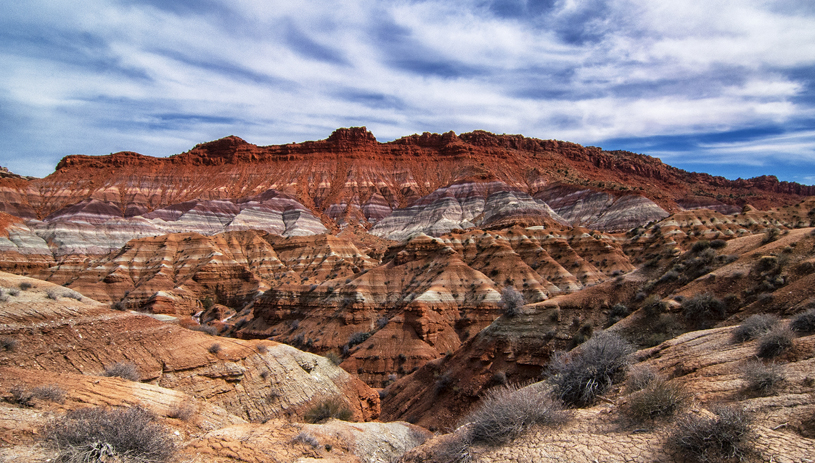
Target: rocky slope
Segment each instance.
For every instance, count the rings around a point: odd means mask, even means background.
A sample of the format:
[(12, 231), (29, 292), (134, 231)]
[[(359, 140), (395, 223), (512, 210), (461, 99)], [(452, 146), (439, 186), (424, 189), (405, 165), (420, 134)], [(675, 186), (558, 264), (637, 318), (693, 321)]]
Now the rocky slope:
[[(34, 279), (0, 273), (0, 284), (3, 288), (0, 310), (0, 458), (9, 462), (52, 462), (56, 451), (42, 443), (41, 428), (53, 417), (75, 409), (90, 407), (143, 407), (157, 415), (160, 423), (173, 429), (179, 452), (171, 461), (255, 462), (292, 461), (323, 456), (337, 462), (370, 462), (392, 460), (430, 436), (426, 430), (404, 423), (350, 423), (336, 420), (310, 425), (302, 421), (303, 413), (324, 399), (336, 400), (348, 407), (354, 420), (369, 421), (378, 417), (379, 401), (376, 393), (325, 358), (269, 341), (246, 341), (214, 337), (179, 327), (171, 317), (150, 317), (135, 313), (110, 311), (106, 306), (70, 290)], [(114, 362), (130, 362), (136, 369), (137, 381), (101, 375)]]
[[(565, 461), (587, 463), (598, 461), (662, 462), (693, 461), (688, 453), (669, 443), (681, 416), (709, 417), (719, 404), (727, 404), (743, 409), (750, 418), (749, 433), (743, 444), (748, 448), (746, 462), (806, 462), (812, 458), (815, 445), (815, 385), (812, 376), (815, 348), (815, 336), (796, 337), (792, 352), (776, 360), (777, 373), (782, 379), (769, 392), (757, 393), (751, 389), (750, 380), (745, 374), (745, 367), (755, 355), (757, 342), (733, 343), (731, 327), (688, 333), (653, 348), (641, 350), (634, 355), (634, 368), (649, 368), (670, 382), (681, 386), (691, 396), (690, 400), (672, 416), (663, 419), (639, 421), (626, 417), (626, 409), (637, 394), (624, 386), (617, 386), (604, 396), (604, 400), (593, 407), (575, 410), (568, 423), (554, 427), (538, 427), (505, 445), (494, 446), (474, 445), (468, 452), (473, 461), (494, 462), (517, 462), (530, 461), (553, 462)], [(411, 451), (400, 462), (443, 462), (465, 429), (458, 429), (453, 434), (441, 436)]]

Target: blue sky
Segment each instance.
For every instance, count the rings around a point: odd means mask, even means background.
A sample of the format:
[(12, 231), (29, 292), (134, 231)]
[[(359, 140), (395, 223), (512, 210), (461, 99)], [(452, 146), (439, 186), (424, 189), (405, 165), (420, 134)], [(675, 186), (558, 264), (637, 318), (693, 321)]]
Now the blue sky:
[(415, 133), (483, 130), (562, 140), (653, 155), (677, 167), (734, 178), (770, 174), (785, 180), (815, 184), (815, 4), (811, 1), (496, 0), (424, 1), (324, 1), (290, 2), (243, 0), (82, 0), (33, 0), (3, 3), (0, 24), (0, 164), (23, 175), (44, 176), (67, 154), (104, 154), (125, 150), (162, 157), (186, 151), (198, 143), (234, 134), (260, 146), (326, 138), (335, 128), (366, 125), (381, 142)]

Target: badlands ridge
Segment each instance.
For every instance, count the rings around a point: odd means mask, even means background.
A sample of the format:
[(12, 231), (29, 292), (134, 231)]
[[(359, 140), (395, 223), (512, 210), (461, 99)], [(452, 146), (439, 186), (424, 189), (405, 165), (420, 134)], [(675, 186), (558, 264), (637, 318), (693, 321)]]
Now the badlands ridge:
[[(482, 132), (414, 135), (381, 144), (364, 128), (338, 129), (327, 140), (261, 147), (231, 136), (164, 159), (127, 152), (101, 156), (66, 156), (48, 178), (36, 179), (0, 174), (0, 337), (0, 389), (7, 401), (0, 404), (0, 454), (9, 461), (45, 461), (53, 456), (36, 434), (49, 417), (85, 406), (142, 404), (176, 432), (180, 461), (441, 461), (464, 430), (455, 427), (492, 389), (542, 380), (556, 352), (572, 349), (602, 330), (618, 333), (639, 349), (631, 360), (686, 388), (695, 397), (689, 412), (703, 415), (723, 401), (751, 411), (758, 450), (749, 457), (757, 461), (806, 461), (811, 455), (815, 406), (812, 336), (799, 336), (782, 361), (783, 385), (767, 395), (746, 394), (738, 370), (753, 354), (756, 343), (732, 344), (731, 330), (751, 315), (770, 313), (785, 319), (814, 308), (815, 188), (766, 177), (735, 181), (676, 169), (647, 156), (561, 142)], [(507, 447), (470, 447), (468, 457), (481, 461), (678, 461), (666, 441), (671, 424), (630, 427), (615, 418), (630, 400), (631, 392), (618, 386), (557, 431), (535, 429)], [(339, 399), (356, 424), (333, 420), (316, 425), (302, 422), (316, 402)], [(68, 392), (63, 401), (21, 404), (12, 391), (55, 384)], [(683, 302), (702, 294), (723, 302), (715, 312), (691, 315)], [(137, 366), (136, 382), (99, 376), (109, 365), (125, 361)], [(523, 307), (505, 316), (507, 286), (521, 294)], [(181, 405), (193, 411), (194, 419), (177, 419)]]

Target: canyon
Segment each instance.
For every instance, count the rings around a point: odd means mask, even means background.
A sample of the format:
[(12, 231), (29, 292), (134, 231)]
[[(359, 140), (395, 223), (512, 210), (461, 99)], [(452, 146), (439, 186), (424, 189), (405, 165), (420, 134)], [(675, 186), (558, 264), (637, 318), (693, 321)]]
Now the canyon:
[[(557, 352), (575, 350), (596, 331), (617, 332), (639, 349), (634, 357), (696, 390), (700, 407), (724, 398), (730, 369), (749, 356), (743, 348), (716, 357), (732, 327), (754, 314), (769, 313), (785, 318), (815, 308), (812, 280), (815, 270), (815, 187), (784, 182), (768, 176), (736, 181), (677, 169), (649, 156), (563, 142), (481, 132), (412, 135), (382, 144), (364, 127), (338, 129), (325, 140), (260, 147), (233, 136), (195, 146), (190, 151), (161, 159), (126, 151), (105, 156), (67, 155), (47, 178), (35, 179), (0, 171), (0, 249), (1, 335), (21, 346), (0, 356), (2, 390), (56, 383), (71, 388), (65, 405), (38, 405), (53, 412), (89, 405), (143, 402), (185, 436), (185, 452), (228, 461), (294, 461), (298, 458), (336, 458), (340, 461), (379, 461), (371, 449), (385, 445), (407, 461), (432, 461), (439, 445), (457, 435), (449, 433), (419, 445), (435, 433), (452, 432), (492, 389), (540, 381)], [(811, 337), (801, 337), (788, 376), (802, 376), (777, 399), (799, 403), (786, 421), (794, 422), (780, 451), (791, 461), (807, 453), (806, 418), (815, 401), (802, 373), (813, 357)], [(611, 432), (605, 416), (629, 399), (618, 389), (607, 404), (578, 411), (585, 423), (570, 431), (593, 439)], [(334, 420), (321, 424), (295, 425), (318, 400), (339, 398), (365, 430)], [(682, 302), (701, 294), (723, 301), (723, 312), (707, 317), (688, 317)], [(127, 393), (119, 380), (98, 376), (109, 364), (131, 361), (141, 374)], [(526, 458), (540, 449), (533, 436), (516, 456), (489, 449), (473, 450), (484, 462)], [(4, 427), (2, 440), (36, 442), (36, 425)], [(11, 404), (0, 409), (1, 418), (44, 423), (30, 409)], [(181, 402), (194, 404), (200, 419), (194, 423), (174, 422), (170, 408)], [(338, 450), (333, 452), (289, 442), (302, 431)], [(777, 425), (769, 403), (733, 399)], [(627, 437), (645, 449), (665, 440), (660, 431)], [(635, 461), (670, 461), (671, 455), (642, 450)], [(700, 367), (678, 365), (685, 350), (700, 360)], [(508, 311), (507, 287), (520, 294), (520, 305)], [(565, 430), (556, 440), (561, 449), (571, 438)], [(715, 376), (718, 386), (704, 385), (704, 375)], [(574, 461), (590, 461), (591, 446)], [(36, 446), (17, 449), (42, 456)], [(264, 433), (290, 443), (275, 445)], [(377, 432), (393, 437), (375, 444)]]

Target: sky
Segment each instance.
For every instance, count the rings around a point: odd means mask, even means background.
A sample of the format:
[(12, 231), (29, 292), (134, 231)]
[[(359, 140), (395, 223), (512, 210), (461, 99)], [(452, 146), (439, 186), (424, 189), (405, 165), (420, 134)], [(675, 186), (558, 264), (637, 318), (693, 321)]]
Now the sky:
[(70, 154), (101, 155), (125, 150), (163, 157), (187, 151), (197, 144), (233, 134), (259, 146), (324, 139), (339, 127), (365, 126), (382, 142), (416, 133), (485, 130), (631, 151), (655, 156), (674, 166), (731, 178), (776, 175), (779, 179), (815, 185), (815, 1), (504, 0), (412, 1), (138, 0), (28, 0), (0, 5), (0, 164), (19, 174), (41, 177), (52, 173), (59, 159)]

